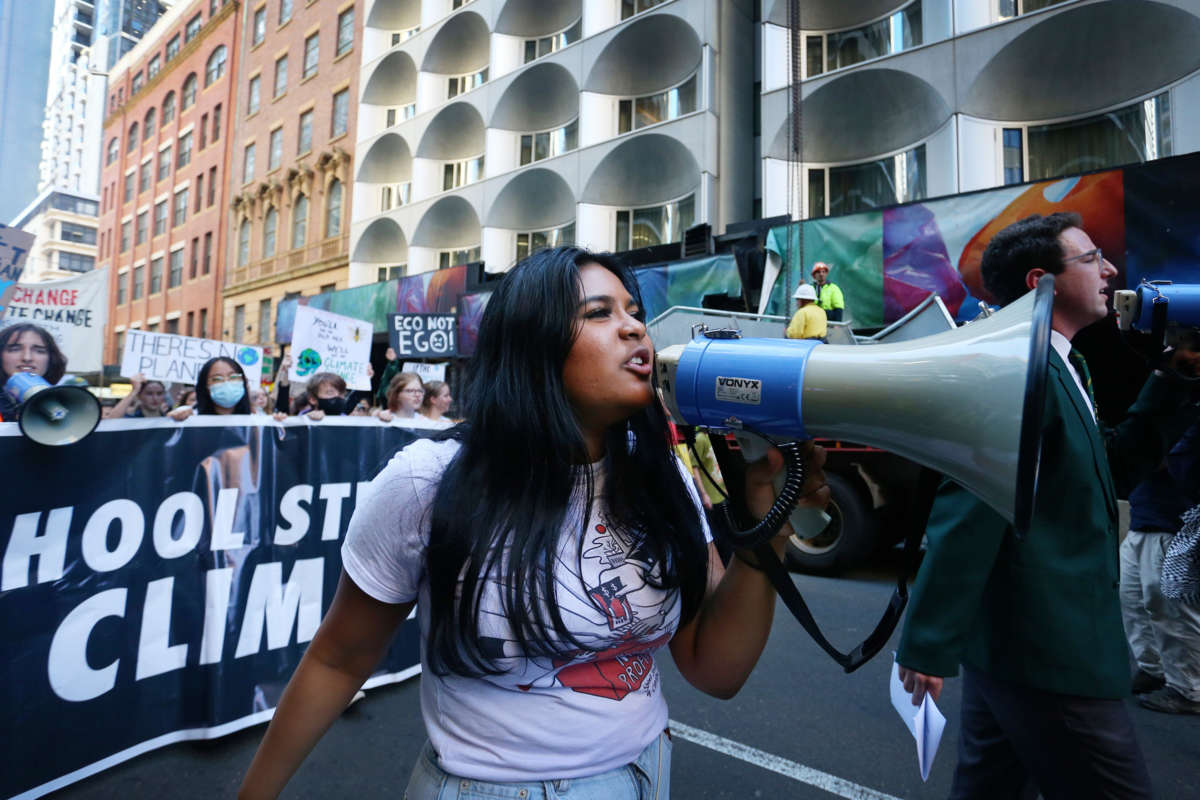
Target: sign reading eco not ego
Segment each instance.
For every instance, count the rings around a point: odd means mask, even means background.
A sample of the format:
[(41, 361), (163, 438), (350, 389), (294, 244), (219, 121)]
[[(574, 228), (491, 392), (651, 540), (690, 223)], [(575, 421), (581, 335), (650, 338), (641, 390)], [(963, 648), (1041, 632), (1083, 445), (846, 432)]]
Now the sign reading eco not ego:
[(454, 314), (389, 314), (389, 343), (399, 357), (429, 358), (457, 357), (457, 318)]
[(152, 333), (131, 329), (126, 332), (120, 374), (129, 378), (142, 372), (147, 379), (192, 384), (204, 363), (213, 357), (224, 356), (235, 361), (242, 367), (250, 387), (260, 384), (263, 359), (262, 347), (162, 333)]

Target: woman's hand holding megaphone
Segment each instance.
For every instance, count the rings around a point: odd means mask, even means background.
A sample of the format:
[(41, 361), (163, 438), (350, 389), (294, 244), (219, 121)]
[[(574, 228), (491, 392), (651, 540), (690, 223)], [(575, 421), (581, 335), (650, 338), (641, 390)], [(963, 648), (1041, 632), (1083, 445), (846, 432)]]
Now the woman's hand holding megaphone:
[[(767, 449), (765, 457), (746, 465), (745, 476), (745, 508), (756, 519), (762, 519), (771, 508), (776, 498), (774, 482), (775, 476), (784, 468), (784, 458), (778, 449), (772, 446)], [(803, 507), (824, 509), (830, 501), (830, 490), (826, 483), (823, 467), (826, 459), (825, 450), (810, 440), (802, 443), (803, 461), (805, 478), (797, 508)], [(784, 524), (777, 535), (772, 540), (772, 546), (782, 561), (788, 539), (793, 533), (791, 524)], [(739, 557), (753, 564), (754, 555), (740, 552)]]

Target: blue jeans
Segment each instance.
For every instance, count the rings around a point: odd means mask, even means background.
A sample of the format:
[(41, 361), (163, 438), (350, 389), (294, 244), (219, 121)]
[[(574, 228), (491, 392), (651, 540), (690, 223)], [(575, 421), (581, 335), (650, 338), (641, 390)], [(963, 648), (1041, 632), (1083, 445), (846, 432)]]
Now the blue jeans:
[(668, 800), (670, 788), (669, 774), (672, 743), (669, 733), (665, 730), (641, 752), (633, 762), (600, 774), (578, 778), (523, 782), (488, 782), (454, 776), (441, 769), (432, 745), (427, 741), (417, 761), (404, 795), (404, 800)]

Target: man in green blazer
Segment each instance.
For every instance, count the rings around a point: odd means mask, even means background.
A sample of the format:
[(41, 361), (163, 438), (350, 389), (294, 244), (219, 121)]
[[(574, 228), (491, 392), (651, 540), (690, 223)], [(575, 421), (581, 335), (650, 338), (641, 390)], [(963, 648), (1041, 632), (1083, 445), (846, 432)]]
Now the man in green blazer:
[(1022, 797), (1032, 781), (1046, 798), (1150, 798), (1150, 781), (1123, 698), (1130, 693), (1131, 674), (1118, 597), (1118, 483), (1126, 491), (1164, 457), (1155, 426), (1180, 409), (1186, 397), (1185, 385), (1158, 374), (1149, 379), (1125, 421), (1113, 430), (1098, 423), (1087, 365), (1069, 343), (1078, 331), (1107, 316), (1108, 282), (1118, 273), (1082, 229), (1078, 214), (1027, 217), (999, 232), (988, 245), (980, 267), (986, 287), (1003, 306), (1032, 289), (1043, 274), (1055, 274), (1055, 293), (1038, 496), (1031, 529), (1021, 541), (1000, 515), (954, 482), (941, 485), (927, 527), (928, 549), (914, 587), (898, 655), (901, 677), (917, 705), (927, 691), (936, 700), (944, 678), (964, 673), (959, 759), (951, 795), (955, 798)]

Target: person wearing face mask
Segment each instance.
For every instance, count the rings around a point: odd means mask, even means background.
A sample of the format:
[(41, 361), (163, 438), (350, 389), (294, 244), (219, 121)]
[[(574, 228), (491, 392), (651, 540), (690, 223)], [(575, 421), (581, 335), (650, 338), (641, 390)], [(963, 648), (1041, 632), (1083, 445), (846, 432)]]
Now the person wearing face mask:
[(181, 406), (167, 414), (172, 420), (181, 421), (194, 414), (211, 415), (251, 414), (251, 411), (245, 375), (240, 365), (232, 359), (222, 356), (208, 360), (201, 368), (197, 377), (195, 406)]
[(26, 322), (0, 329), (0, 421), (14, 422), (20, 420), (20, 407), (4, 388), (10, 376), (18, 372), (28, 372), (41, 377), (52, 384), (57, 384), (62, 378), (66, 370), (67, 360), (49, 333), (41, 327)]
[(132, 390), (111, 408), (107, 410), (104, 419), (137, 418), (153, 418), (165, 416), (168, 412), (167, 393), (163, 383), (156, 380), (146, 380), (144, 374), (139, 373), (131, 378)]
[(314, 421), (319, 421), (328, 415), (337, 416), (355, 414), (359, 400), (365, 397), (369, 400), (369, 392), (354, 391), (347, 395), (347, 386), (345, 380), (339, 375), (329, 372), (315, 374), (308, 382), (307, 389), (309, 408), (303, 415)]

